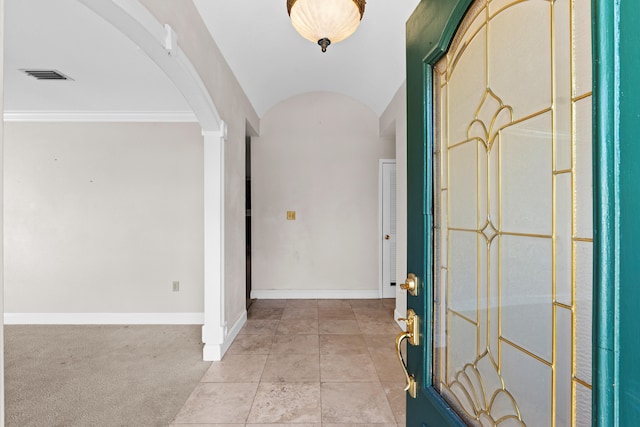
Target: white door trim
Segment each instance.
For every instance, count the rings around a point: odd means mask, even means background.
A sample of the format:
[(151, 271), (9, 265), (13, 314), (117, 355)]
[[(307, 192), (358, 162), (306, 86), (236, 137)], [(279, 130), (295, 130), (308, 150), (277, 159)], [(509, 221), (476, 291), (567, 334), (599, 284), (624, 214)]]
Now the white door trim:
[(384, 201), (384, 190), (383, 192), (384, 185), (383, 166), (392, 164), (396, 165), (396, 159), (381, 159), (379, 162), (379, 193), (378, 225), (379, 247), (378, 254), (379, 276), (379, 294), (380, 298), (384, 297), (384, 282), (383, 278), (384, 270), (383, 254), (384, 236), (385, 233), (383, 221)]

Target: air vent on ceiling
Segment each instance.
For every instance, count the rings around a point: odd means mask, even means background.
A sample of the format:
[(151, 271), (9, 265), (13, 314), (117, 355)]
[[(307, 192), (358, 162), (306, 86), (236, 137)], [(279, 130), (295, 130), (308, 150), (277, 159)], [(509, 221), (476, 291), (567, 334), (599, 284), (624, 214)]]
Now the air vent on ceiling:
[(33, 77), (39, 80), (74, 80), (66, 75), (56, 70), (40, 69), (20, 69), (28, 75)]

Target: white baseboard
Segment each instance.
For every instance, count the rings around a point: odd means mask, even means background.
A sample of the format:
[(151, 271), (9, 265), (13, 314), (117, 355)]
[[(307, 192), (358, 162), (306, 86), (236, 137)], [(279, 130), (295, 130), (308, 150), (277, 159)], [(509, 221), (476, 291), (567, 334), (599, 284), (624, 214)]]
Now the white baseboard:
[(247, 313), (245, 309), (236, 321), (233, 326), (228, 332), (222, 344), (205, 344), (203, 347), (203, 361), (220, 361), (235, 339), (246, 322), (247, 320)]
[(4, 325), (106, 325), (137, 324), (160, 325), (164, 324), (169, 325), (194, 325), (203, 324), (204, 320), (204, 313), (4, 313)]
[(258, 299), (380, 299), (379, 289), (373, 290), (251, 290), (251, 298)]
[(231, 345), (239, 333), (242, 328), (245, 324), (247, 320), (247, 313), (245, 309), (228, 332), (221, 349), (222, 357), (224, 355)]

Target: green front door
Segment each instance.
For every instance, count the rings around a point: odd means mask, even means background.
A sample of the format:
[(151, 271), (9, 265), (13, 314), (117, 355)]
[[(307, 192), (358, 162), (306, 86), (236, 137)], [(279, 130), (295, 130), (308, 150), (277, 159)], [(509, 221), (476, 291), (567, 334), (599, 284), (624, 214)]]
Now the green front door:
[(416, 381), (416, 397), (407, 395), (407, 411), (406, 426), (411, 427), (425, 425), (431, 427), (465, 425), (432, 385), (433, 349), (434, 336), (433, 331), (433, 228), (433, 119), (432, 66), (445, 52), (471, 1), (467, 0), (454, 1), (441, 0), (437, 1), (421, 1), (407, 24), (407, 170), (408, 175), (407, 200), (408, 248), (407, 255), (408, 271), (417, 276), (417, 296), (408, 296), (408, 307), (414, 310), (417, 316), (420, 337), (418, 346), (407, 345), (407, 369)]
[[(417, 275), (417, 295), (408, 297), (408, 305), (417, 315), (418, 345), (408, 345), (408, 373), (416, 380), (415, 397), (407, 395), (407, 426), (490, 425), (500, 426), (633, 425), (639, 420), (637, 367), (631, 363), (640, 346), (640, 337), (631, 326), (640, 298), (637, 282), (640, 254), (635, 243), (640, 236), (637, 213), (640, 146), (637, 142), (639, 91), (633, 75), (639, 70), (637, 25), (640, 19), (639, 8), (630, 2), (593, 2), (595, 64), (591, 91), (591, 6), (587, 0), (422, 0), (407, 25), (408, 184), (408, 271)], [(592, 163), (591, 122), (594, 126)]]

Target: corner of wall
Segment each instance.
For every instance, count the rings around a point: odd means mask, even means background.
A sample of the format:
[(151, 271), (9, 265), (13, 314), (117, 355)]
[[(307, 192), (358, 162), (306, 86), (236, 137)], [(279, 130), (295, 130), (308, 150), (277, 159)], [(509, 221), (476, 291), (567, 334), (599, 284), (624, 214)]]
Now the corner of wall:
[(406, 82), (403, 82), (394, 95), (380, 117), (379, 122), (379, 132), (380, 136), (393, 136), (395, 133), (395, 122), (401, 117), (402, 108), (406, 101), (405, 91), (406, 89)]

